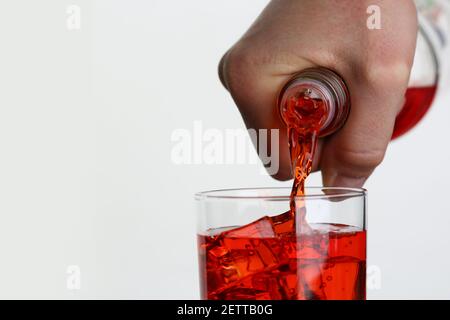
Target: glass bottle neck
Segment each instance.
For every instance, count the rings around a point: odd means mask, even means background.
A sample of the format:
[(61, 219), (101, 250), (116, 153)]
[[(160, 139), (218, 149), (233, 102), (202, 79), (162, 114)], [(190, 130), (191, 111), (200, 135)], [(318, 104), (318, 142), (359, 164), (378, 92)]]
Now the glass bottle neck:
[[(344, 123), (348, 115), (350, 108), (350, 100), (347, 87), (341, 77), (334, 72), (328, 69), (319, 67), (307, 69), (297, 74), (284, 86), (279, 95), (278, 104), (281, 117), (287, 126), (301, 127), (308, 124), (307, 118), (302, 117), (302, 110), (297, 110), (293, 113), (298, 117), (286, 116), (293, 114), (288, 112), (289, 105), (293, 98), (297, 98), (301, 95), (314, 101), (319, 101), (325, 109), (326, 114), (321, 121), (319, 135), (322, 137), (336, 132)], [(295, 108), (303, 108), (301, 104)]]

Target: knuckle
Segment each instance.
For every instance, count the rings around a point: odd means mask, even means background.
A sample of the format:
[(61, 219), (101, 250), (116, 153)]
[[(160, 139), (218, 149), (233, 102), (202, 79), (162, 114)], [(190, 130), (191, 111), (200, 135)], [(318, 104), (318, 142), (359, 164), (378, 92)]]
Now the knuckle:
[(225, 74), (225, 68), (228, 52), (226, 52), (222, 57), (219, 63), (218, 68), (218, 75), (221, 82), (223, 86), (227, 89), (228, 89), (228, 86)]
[(375, 168), (382, 163), (385, 153), (385, 148), (362, 148), (348, 147), (346, 148), (342, 148), (337, 154), (339, 162), (345, 167), (356, 174), (356, 175), (365, 176)]
[(222, 59), (219, 66), (219, 76), (222, 82), (227, 89), (231, 92), (240, 86), (243, 82), (248, 80), (252, 75), (252, 70), (254, 63), (255, 56), (250, 49), (237, 45), (227, 52)]
[(409, 80), (410, 70), (411, 66), (407, 62), (403, 61), (386, 62), (382, 61), (370, 61), (363, 67), (363, 76), (366, 83), (374, 89), (388, 90), (391, 88), (396, 90), (400, 87), (406, 86)]

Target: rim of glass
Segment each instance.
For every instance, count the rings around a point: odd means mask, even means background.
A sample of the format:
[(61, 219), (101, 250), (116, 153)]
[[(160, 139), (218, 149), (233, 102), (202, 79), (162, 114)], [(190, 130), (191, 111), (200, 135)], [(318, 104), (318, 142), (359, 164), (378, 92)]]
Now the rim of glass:
[[(195, 194), (195, 200), (215, 199), (254, 200), (256, 199), (261, 200), (290, 200), (290, 195), (291, 187), (259, 187), (255, 188), (239, 188), (219, 189), (200, 192)], [(364, 198), (367, 194), (367, 190), (363, 188), (335, 187), (326, 187), (312, 186), (310, 187), (305, 187), (306, 193), (304, 196), (296, 196), (295, 199), (324, 199), (343, 198), (363, 196)], [(264, 191), (264, 190), (268, 191), (273, 190), (287, 190), (286, 195), (241, 195), (237, 194), (227, 195), (227, 193), (238, 192)], [(313, 193), (319, 191), (331, 191), (340, 192), (335, 194)]]

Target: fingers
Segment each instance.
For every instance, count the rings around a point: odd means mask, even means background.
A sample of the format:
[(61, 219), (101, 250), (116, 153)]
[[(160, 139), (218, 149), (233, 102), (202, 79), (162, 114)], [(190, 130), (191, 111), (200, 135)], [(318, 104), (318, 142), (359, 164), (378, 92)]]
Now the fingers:
[(351, 110), (346, 123), (342, 129), (328, 139), (323, 147), (321, 158), (321, 167), (324, 186), (337, 186), (360, 187), (382, 161), (393, 132), (396, 117), (402, 108), (412, 65), (417, 33), (417, 20), (415, 8), (412, 2), (408, 4), (402, 2), (405, 14), (400, 16), (393, 14), (398, 9), (397, 2), (383, 2), (383, 8), (386, 13), (383, 22), (383, 28), (374, 32), (368, 32), (366, 37), (362, 38), (366, 50), (351, 58), (344, 60), (348, 63), (339, 65), (337, 70), (347, 83), (351, 98)]
[(321, 167), (324, 186), (361, 187), (373, 171), (383, 160), (388, 144), (391, 139), (396, 117), (402, 106), (409, 76), (409, 66), (400, 64), (389, 68), (383, 68), (376, 71), (377, 73), (363, 79), (356, 77), (346, 77), (351, 80), (347, 83), (352, 94), (351, 101), (352, 105), (348, 120), (342, 129), (328, 139), (323, 147), (321, 158)]

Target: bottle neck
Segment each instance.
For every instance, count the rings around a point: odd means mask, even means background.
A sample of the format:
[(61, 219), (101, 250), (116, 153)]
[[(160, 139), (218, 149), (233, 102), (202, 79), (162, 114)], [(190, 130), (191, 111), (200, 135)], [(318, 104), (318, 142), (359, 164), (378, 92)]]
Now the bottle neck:
[[(349, 93), (345, 83), (339, 75), (329, 69), (323, 68), (309, 68), (295, 75), (283, 88), (280, 93), (278, 101), (278, 105), (281, 117), (288, 127), (292, 127), (300, 129), (307, 129), (314, 125), (319, 126), (319, 136), (323, 137), (331, 134), (337, 131), (345, 122), (349, 113), (350, 107), (350, 102)], [(319, 121), (318, 124), (311, 123), (311, 121)]]

